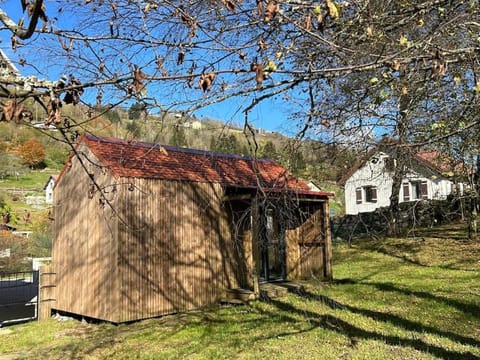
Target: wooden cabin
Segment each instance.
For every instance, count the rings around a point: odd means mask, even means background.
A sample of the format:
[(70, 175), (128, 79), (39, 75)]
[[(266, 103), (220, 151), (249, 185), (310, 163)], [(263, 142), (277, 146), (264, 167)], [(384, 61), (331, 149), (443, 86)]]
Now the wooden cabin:
[(54, 225), (53, 264), (57, 277), (56, 310), (119, 323), (208, 306), (220, 301), (228, 289), (247, 289), (257, 293), (261, 282), (315, 277), (332, 279), (332, 260), (328, 200), (330, 193), (311, 191), (307, 184), (290, 176), (284, 168), (270, 160), (166, 146), (156, 144), (84, 135), (57, 179), (54, 200)]

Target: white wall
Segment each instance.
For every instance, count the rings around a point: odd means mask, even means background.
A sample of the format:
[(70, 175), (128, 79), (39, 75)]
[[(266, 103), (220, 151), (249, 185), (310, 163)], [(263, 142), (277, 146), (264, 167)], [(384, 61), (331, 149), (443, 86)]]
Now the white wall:
[[(450, 180), (441, 178), (431, 179), (422, 176), (414, 173), (411, 173), (406, 175), (405, 181), (413, 182), (416, 181), (427, 181), (428, 195), (428, 199), (439, 200), (444, 200), (451, 193), (452, 187), (452, 183)], [(403, 189), (403, 185), (400, 190), (400, 195), (399, 199), (402, 203), (404, 198)]]
[[(345, 198), (346, 214), (357, 214), (360, 212), (368, 212), (373, 211), (377, 208), (387, 206), (389, 205), (389, 198), (391, 193), (392, 179), (388, 172), (384, 170), (385, 166), (385, 159), (389, 157), (384, 154), (380, 154), (376, 157), (378, 161), (374, 163), (371, 159), (368, 161), (349, 178), (345, 184)], [(375, 186), (377, 189), (377, 203), (366, 203), (364, 197), (361, 204), (356, 204), (356, 189), (365, 186)]]
[[(368, 161), (349, 178), (345, 184), (345, 208), (346, 214), (354, 215), (363, 212), (370, 212), (375, 210), (376, 208), (390, 206), (390, 201), (391, 189), (393, 181), (390, 173), (385, 170), (385, 163), (388, 156), (382, 153), (378, 153), (375, 157), (377, 161), (372, 162), (372, 158)], [(412, 172), (406, 175), (405, 181), (427, 181), (428, 195), (428, 199), (445, 199), (451, 192), (452, 182), (446, 179), (439, 178), (431, 179), (424, 177), (417, 173)], [(365, 193), (363, 196), (361, 205), (356, 203), (356, 189), (361, 188), (367, 186), (373, 186), (377, 188), (377, 202), (365, 202)], [(404, 201), (403, 186), (401, 186), (399, 196), (399, 203)]]
[(48, 204), (52, 204), (53, 202), (53, 190), (55, 183), (53, 179), (51, 177), (45, 189), (45, 202)]

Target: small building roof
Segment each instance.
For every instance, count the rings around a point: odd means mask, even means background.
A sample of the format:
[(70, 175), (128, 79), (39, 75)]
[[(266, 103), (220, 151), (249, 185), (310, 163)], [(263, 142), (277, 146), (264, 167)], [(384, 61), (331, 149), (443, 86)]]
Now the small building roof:
[(259, 188), (274, 192), (282, 190), (294, 191), (309, 196), (333, 196), (331, 193), (311, 191), (308, 185), (289, 174), (286, 169), (274, 161), (267, 159), (261, 159), (245, 156), (169, 146), (137, 141), (130, 141), (109, 137), (100, 137), (85, 133), (78, 141), (87, 145), (93, 153), (101, 162), (116, 177), (127, 177), (215, 183), (233, 187), (248, 188)]

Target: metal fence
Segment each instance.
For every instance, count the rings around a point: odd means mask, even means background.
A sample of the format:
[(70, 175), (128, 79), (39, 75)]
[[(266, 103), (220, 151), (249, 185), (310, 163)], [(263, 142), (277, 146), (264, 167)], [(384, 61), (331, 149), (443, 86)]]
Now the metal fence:
[(39, 279), (39, 271), (26, 271), (28, 272), (0, 273), (0, 327), (9, 323), (32, 320), (37, 318)]

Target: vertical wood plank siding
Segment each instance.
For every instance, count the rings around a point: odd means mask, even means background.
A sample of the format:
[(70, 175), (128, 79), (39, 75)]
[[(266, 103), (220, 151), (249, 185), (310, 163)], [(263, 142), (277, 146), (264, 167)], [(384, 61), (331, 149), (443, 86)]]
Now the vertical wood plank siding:
[(328, 210), (327, 201), (308, 204), (302, 204), (300, 207), (300, 216), (294, 219), (286, 231), (286, 249), (287, 279), (308, 278), (314, 277), (331, 279), (331, 242), (329, 224), (326, 214)]
[(223, 293), (223, 289), (238, 286), (234, 275), (235, 269), (232, 238), (225, 208), (220, 200), (223, 192), (218, 184), (152, 180), (151, 179), (125, 179), (129, 185), (122, 187), (122, 212), (127, 222), (119, 224), (118, 263), (120, 282), (120, 297), (119, 322), (155, 316), (185, 310), (198, 308), (218, 302)]
[[(71, 168), (65, 170), (60, 183), (55, 190), (54, 222), (53, 220), (54, 238), (52, 252), (54, 271), (57, 275), (57, 300), (55, 304), (55, 309), (91, 317), (115, 321), (115, 291), (117, 282), (115, 264), (116, 224), (118, 220), (111, 208), (107, 205), (102, 205), (99, 192), (91, 186), (92, 182), (87, 172), (91, 174), (100, 186), (106, 186), (111, 203), (115, 208), (117, 201), (117, 196), (109, 185), (114, 184), (114, 179), (95, 164), (98, 160), (90, 155), (90, 161), (85, 161), (86, 172), (78, 161), (72, 161)], [(86, 150), (80, 147), (79, 152)]]

